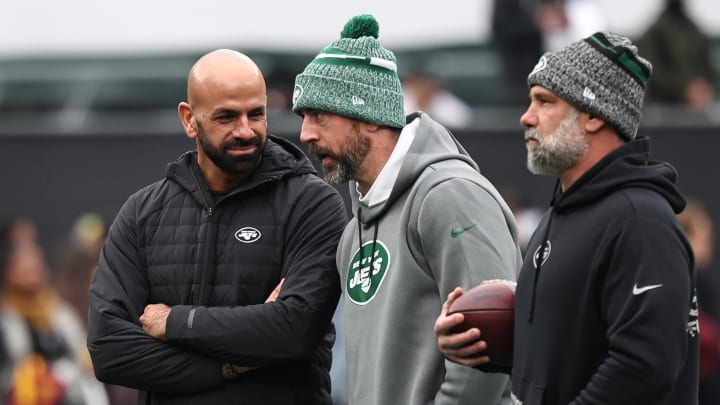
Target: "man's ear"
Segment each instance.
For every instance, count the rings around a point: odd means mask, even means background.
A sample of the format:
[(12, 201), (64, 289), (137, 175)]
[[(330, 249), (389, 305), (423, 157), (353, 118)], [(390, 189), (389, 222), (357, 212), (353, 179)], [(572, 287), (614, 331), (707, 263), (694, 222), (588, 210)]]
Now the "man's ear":
[(178, 106), (178, 114), (182, 125), (187, 135), (191, 139), (195, 139), (197, 136), (197, 123), (194, 117), (193, 113), (192, 108), (189, 103), (185, 102), (181, 102)]
[(592, 116), (591, 114), (587, 114), (587, 118), (586, 118), (584, 123), (583, 128), (588, 134), (592, 134), (596, 133), (602, 129), (606, 124), (604, 120), (600, 118)]

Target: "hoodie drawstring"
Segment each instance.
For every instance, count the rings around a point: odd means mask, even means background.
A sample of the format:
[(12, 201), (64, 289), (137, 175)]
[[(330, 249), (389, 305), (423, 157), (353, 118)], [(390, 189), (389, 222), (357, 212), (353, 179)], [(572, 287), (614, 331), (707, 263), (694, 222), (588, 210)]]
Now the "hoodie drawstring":
[[(360, 258), (360, 267), (362, 267), (365, 259), (364, 254), (362, 231), (363, 224), (361, 210), (359, 206), (357, 211), (358, 225), (359, 248)], [(379, 221), (375, 223), (372, 247), (370, 257), (371, 262), (374, 256), (376, 247), (379, 225)]]
[(529, 313), (527, 318), (527, 322), (531, 322), (533, 318), (536, 294), (536, 288), (540, 272), (545, 256), (545, 252), (548, 247), (549, 243), (548, 239), (554, 215), (554, 209), (551, 208), (550, 216), (548, 222), (541, 244), (537, 253), (533, 255), (533, 259), (537, 264), (534, 275)]
[(530, 323), (533, 319), (536, 295), (536, 288), (540, 271), (545, 259), (546, 250), (549, 246), (549, 237), (550, 231), (554, 217), (554, 206), (559, 195), (560, 183), (559, 178), (555, 185), (551, 202), (551, 209), (548, 221), (542, 240), (541, 244), (537, 252), (533, 255), (532, 260), (537, 263), (534, 274), (530, 305), (527, 320)]

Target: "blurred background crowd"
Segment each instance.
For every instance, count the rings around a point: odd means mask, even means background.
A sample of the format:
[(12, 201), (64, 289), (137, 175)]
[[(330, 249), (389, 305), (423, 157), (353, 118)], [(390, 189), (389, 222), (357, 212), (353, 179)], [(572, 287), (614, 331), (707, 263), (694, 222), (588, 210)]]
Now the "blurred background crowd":
[[(712, 253), (718, 248), (712, 220), (720, 214), (720, 192), (714, 184), (717, 167), (712, 163), (720, 146), (720, 105), (718, 98), (720, 71), (720, 11), (713, 0), (462, 0), (442, 6), (434, 2), (403, 1), (346, 6), (326, 1), (301, 2), (304, 6), (271, 1), (251, 4), (219, 0), (184, 6), (182, 2), (129, 2), (121, 7), (83, 0), (47, 5), (11, 2), (8, 22), (0, 30), (0, 167), (4, 195), (0, 203), (0, 404), (136, 404), (133, 390), (104, 386), (94, 379), (85, 344), (88, 284), (107, 228), (130, 192), (163, 177), (165, 164), (194, 145), (184, 137), (176, 112), (178, 102), (184, 100), (187, 72), (196, 58), (212, 48), (229, 47), (246, 53), (257, 61), (266, 76), (268, 87), (269, 127), (274, 134), (297, 141), (300, 120), (289, 111), (294, 78), (319, 47), (335, 37), (338, 24), (354, 14), (373, 13), (388, 31), (379, 33), (398, 58), (407, 111), (423, 110), (453, 129), (486, 174), (500, 188), (516, 214), (523, 239), (528, 237), (552, 193), (552, 180), (536, 179), (525, 170), (525, 153), (519, 119), (528, 99), (525, 78), (541, 54), (600, 30), (613, 30), (631, 37), (654, 66), (639, 132), (653, 137), (654, 154), (679, 168), (679, 185), (691, 201), (681, 218), (696, 254), (703, 345), (701, 404), (720, 404), (720, 360), (720, 275)], [(338, 341), (333, 376), (339, 404), (343, 404), (342, 340)]]

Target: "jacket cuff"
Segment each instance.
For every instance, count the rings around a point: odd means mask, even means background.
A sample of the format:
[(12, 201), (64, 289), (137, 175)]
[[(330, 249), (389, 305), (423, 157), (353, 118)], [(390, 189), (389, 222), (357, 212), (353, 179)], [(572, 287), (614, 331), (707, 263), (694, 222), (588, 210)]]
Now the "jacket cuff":
[(192, 329), (197, 308), (192, 306), (182, 305), (173, 306), (168, 316), (166, 323), (166, 332), (165, 334), (168, 340), (172, 341), (172, 340), (181, 338), (187, 334), (187, 329)]

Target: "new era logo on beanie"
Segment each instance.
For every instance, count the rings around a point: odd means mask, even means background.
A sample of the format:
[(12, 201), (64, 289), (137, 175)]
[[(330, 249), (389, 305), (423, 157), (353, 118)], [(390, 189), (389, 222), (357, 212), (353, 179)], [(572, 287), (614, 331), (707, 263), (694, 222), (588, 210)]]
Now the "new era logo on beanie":
[(293, 111), (298, 113), (303, 109), (316, 109), (368, 122), (401, 129), (405, 124), (401, 83), (397, 72), (396, 59), (393, 52), (382, 47), (377, 39), (379, 35), (379, 24), (372, 15), (360, 15), (349, 20), (342, 31), (339, 39), (323, 49), (296, 79), (293, 95)]
[(652, 71), (651, 63), (638, 55), (638, 49), (628, 38), (609, 32), (598, 32), (582, 40), (577, 41), (558, 51), (546, 53), (530, 73), (527, 80), (529, 86), (540, 85), (550, 90), (580, 110), (602, 119), (617, 130), (624, 139), (629, 141), (635, 138), (640, 120), (645, 90)]

